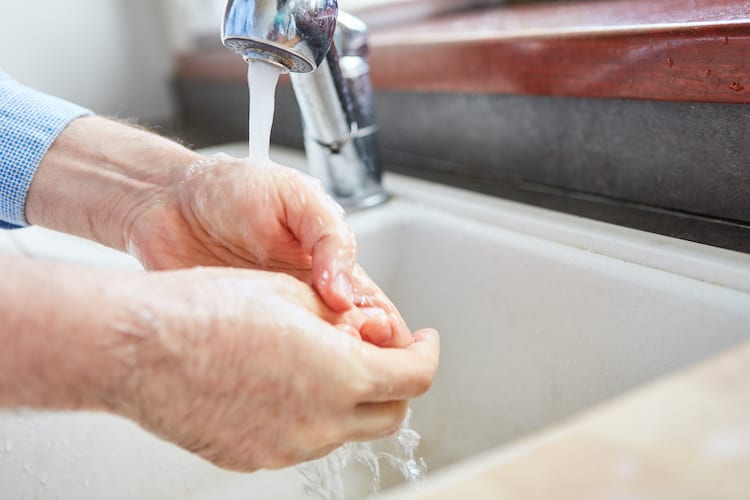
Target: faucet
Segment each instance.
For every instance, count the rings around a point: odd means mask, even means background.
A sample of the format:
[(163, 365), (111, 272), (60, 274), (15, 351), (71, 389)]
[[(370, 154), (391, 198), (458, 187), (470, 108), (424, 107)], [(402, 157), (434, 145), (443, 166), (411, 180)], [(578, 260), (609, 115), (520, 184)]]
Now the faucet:
[(367, 27), (360, 19), (338, 10), (337, 0), (228, 0), (222, 26), (222, 43), (249, 63), (261, 61), (275, 65), (289, 74), (302, 118), (309, 173), (319, 178), (337, 201), (348, 211), (378, 205), (389, 198), (381, 186), (381, 169), (377, 148), (377, 128), (374, 117), (373, 92), (369, 76)]

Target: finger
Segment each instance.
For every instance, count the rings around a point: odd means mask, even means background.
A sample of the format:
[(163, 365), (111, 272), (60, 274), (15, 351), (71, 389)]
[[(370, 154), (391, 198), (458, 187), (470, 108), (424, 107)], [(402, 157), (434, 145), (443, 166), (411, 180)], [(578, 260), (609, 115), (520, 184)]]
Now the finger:
[(344, 311), (353, 307), (353, 297), (351, 272), (356, 255), (356, 247), (353, 234), (339, 231), (335, 233), (320, 234), (312, 250), (312, 271), (313, 285), (329, 307), (335, 311)]
[(304, 250), (312, 256), (313, 285), (329, 307), (335, 311), (343, 311), (352, 307), (352, 272), (356, 259), (356, 243), (353, 234), (345, 223), (343, 217), (343, 210), (326, 193), (320, 184), (307, 177), (300, 176), (286, 188), (285, 205), (287, 212), (287, 226), (301, 244)]
[(389, 318), (391, 327), (391, 337), (383, 342), (372, 342), (381, 347), (405, 347), (412, 343), (412, 334), (406, 323), (395, 306), (362, 268), (356, 264), (353, 273), (354, 297), (355, 305), (365, 308), (376, 308), (385, 311)]
[(309, 284), (297, 279), (290, 273), (271, 273), (273, 285), (273, 291), (282, 295), (292, 300), (305, 309), (326, 322), (334, 326), (347, 325), (358, 331), (367, 318), (364, 312), (357, 308), (352, 308), (343, 313), (333, 311), (322, 299), (320, 295)]
[(439, 358), (440, 345), (438, 332), (433, 329), (424, 329), (415, 333), (413, 342), (407, 348), (397, 349), (387, 349), (379, 348), (366, 344), (362, 345), (367, 352), (362, 361), (373, 374), (374, 383), (370, 391), (363, 396), (363, 402), (377, 402), (410, 399), (425, 393), (431, 385), (437, 369)]
[(364, 340), (380, 347), (404, 347), (411, 343), (411, 333), (407, 332), (409, 340), (401, 345), (394, 345), (394, 332), (398, 327), (394, 326), (395, 322), (384, 310), (377, 308), (353, 308), (330, 321), (337, 325), (342, 325), (350, 326), (356, 329), (358, 334), (358, 338)]
[(396, 348), (405, 348), (413, 342), (413, 335), (398, 313), (389, 313), (388, 318), (391, 331), (391, 338), (388, 340), (378, 345), (381, 347)]
[(366, 341), (378, 346), (383, 347), (390, 342), (393, 336), (393, 331), (390, 318), (385, 313), (382, 309), (374, 309), (367, 310), (363, 309), (367, 318), (360, 328), (361, 338)]
[(396, 432), (404, 419), (408, 408), (408, 401), (405, 400), (401, 401), (390, 401), (374, 403), (366, 403), (355, 406), (354, 417), (351, 422), (351, 426), (348, 430), (346, 438), (350, 441), (366, 441), (385, 437)]

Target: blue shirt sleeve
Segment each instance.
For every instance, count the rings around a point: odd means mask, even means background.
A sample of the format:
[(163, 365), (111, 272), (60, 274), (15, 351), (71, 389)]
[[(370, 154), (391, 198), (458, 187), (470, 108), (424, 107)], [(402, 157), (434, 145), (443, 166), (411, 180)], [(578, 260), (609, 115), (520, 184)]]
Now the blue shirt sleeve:
[(42, 93), (22, 85), (13, 80), (0, 69), (0, 228), (13, 228), (28, 225), (24, 210), (27, 193), (33, 176), (40, 162), (61, 131), (74, 119), (81, 116), (91, 114), (89, 110), (57, 98)]

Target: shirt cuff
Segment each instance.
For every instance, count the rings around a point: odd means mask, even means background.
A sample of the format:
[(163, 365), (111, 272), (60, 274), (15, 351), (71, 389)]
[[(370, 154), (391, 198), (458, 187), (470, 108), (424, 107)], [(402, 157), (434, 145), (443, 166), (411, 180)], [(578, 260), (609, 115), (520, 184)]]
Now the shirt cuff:
[(28, 225), (25, 215), (26, 196), (36, 169), (52, 144), (65, 127), (76, 118), (93, 113), (82, 107), (26, 87), (10, 79), (0, 70), (0, 228), (14, 228)]

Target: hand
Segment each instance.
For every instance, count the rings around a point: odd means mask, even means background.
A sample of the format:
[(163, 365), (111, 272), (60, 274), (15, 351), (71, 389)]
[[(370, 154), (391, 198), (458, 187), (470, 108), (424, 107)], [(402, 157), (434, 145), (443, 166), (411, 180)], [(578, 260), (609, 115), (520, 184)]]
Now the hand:
[(363, 334), (363, 338), (378, 345), (401, 348), (411, 343), (411, 334), (391, 302), (356, 264), (356, 245), (338, 207), (325, 193), (317, 181), (294, 170), (278, 166), (255, 167), (244, 161), (226, 157), (211, 161), (163, 137), (101, 117), (92, 116), (76, 119), (60, 134), (37, 169), (26, 201), (26, 215), (30, 222), (97, 241), (108, 246), (133, 253), (150, 270), (187, 268), (197, 266), (225, 266), (284, 271), (312, 285), (331, 309), (340, 312), (354, 305), (387, 314), (386, 328)]
[(114, 410), (139, 422), (143, 427), (224, 468), (247, 471), (263, 468), (278, 468), (324, 456), (345, 441), (376, 439), (394, 432), (404, 416), (408, 399), (426, 392), (432, 381), (438, 361), (439, 339), (434, 330), (418, 331), (407, 349), (381, 349), (340, 332), (359, 329), (367, 320), (357, 308), (340, 314), (328, 308), (310, 287), (284, 274), (214, 268), (203, 268), (177, 272), (134, 274), (123, 286), (148, 306), (137, 312), (138, 321), (128, 329), (137, 333), (136, 364), (129, 374), (121, 397), (115, 400)]
[(139, 258), (147, 269), (176, 269), (197, 266), (228, 266), (284, 272), (312, 285), (331, 309), (340, 312), (356, 306), (384, 312), (391, 327), (368, 331), (374, 334), (364, 339), (381, 346), (402, 347), (411, 343), (411, 334), (393, 304), (356, 263), (356, 242), (343, 217), (344, 211), (326, 194), (319, 181), (298, 171), (278, 165), (254, 166), (243, 160), (221, 156), (199, 162), (187, 168), (182, 179), (175, 179), (154, 190), (132, 210), (125, 227), (128, 250)]

